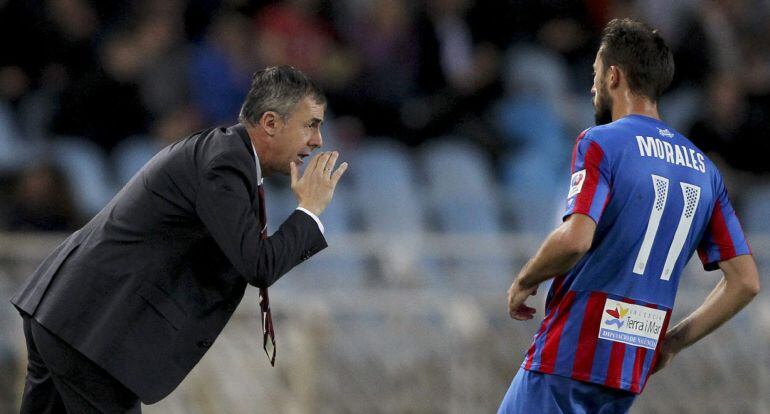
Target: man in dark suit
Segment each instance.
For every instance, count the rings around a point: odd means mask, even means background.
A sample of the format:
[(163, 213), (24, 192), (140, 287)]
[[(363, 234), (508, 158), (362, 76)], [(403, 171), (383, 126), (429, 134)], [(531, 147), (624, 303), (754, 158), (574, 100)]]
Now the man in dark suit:
[[(266, 289), (289, 270), (327, 246), (319, 216), (332, 197), (336, 184), (348, 166), (344, 162), (335, 170), (338, 153), (326, 152), (313, 156), (301, 176), (297, 167), (323, 142), (319, 128), (324, 118), (325, 99), (321, 91), (299, 71), (286, 65), (256, 72), (236, 126), (201, 131), (162, 150), (85, 226), (70, 236), (43, 262), (12, 300), (23, 316), (28, 350), (28, 369), (21, 411), (25, 413), (52, 412), (141, 412), (139, 401), (153, 404), (168, 395), (194, 367), (224, 327), (241, 300), (247, 283), (260, 288), (266, 344), (272, 329)], [(273, 235), (267, 238), (262, 179), (278, 173), (291, 174), (291, 186), (299, 205)]]

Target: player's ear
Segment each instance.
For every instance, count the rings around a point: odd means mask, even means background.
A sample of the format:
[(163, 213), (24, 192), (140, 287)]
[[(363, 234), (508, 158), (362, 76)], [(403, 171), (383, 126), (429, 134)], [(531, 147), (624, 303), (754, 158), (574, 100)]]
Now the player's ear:
[(608, 69), (609, 69), (608, 80), (608, 86), (611, 88), (617, 87), (620, 83), (621, 75), (622, 77), (622, 72), (619, 67), (615, 65), (611, 65)]

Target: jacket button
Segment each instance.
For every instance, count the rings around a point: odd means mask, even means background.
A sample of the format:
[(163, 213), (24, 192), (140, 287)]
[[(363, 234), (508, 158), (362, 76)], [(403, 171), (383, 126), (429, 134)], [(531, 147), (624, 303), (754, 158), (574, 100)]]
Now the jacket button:
[(198, 347), (201, 348), (208, 348), (214, 343), (210, 340), (206, 339), (207, 340), (202, 340), (197, 343)]

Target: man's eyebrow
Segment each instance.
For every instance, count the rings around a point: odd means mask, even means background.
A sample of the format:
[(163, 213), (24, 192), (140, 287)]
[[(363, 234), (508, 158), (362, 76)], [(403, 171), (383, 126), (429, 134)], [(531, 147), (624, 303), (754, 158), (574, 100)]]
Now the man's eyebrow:
[(323, 124), (323, 119), (317, 118), (318, 117), (313, 117), (310, 122), (310, 124)]

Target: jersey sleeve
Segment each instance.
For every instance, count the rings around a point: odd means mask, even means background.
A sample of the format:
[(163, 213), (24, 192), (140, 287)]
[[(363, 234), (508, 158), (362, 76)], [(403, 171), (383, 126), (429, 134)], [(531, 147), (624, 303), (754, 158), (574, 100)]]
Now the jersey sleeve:
[(598, 224), (610, 193), (610, 180), (611, 174), (608, 160), (604, 151), (600, 145), (587, 136), (588, 130), (585, 130), (578, 138), (573, 151), (569, 192), (567, 198), (567, 207), (562, 219), (565, 219), (576, 212), (590, 216)]
[(710, 271), (718, 269), (718, 263), (740, 255), (751, 254), (751, 251), (735, 212), (730, 202), (727, 191), (720, 177), (717, 177), (716, 195), (712, 214), (705, 232), (698, 246), (698, 253), (705, 270)]

